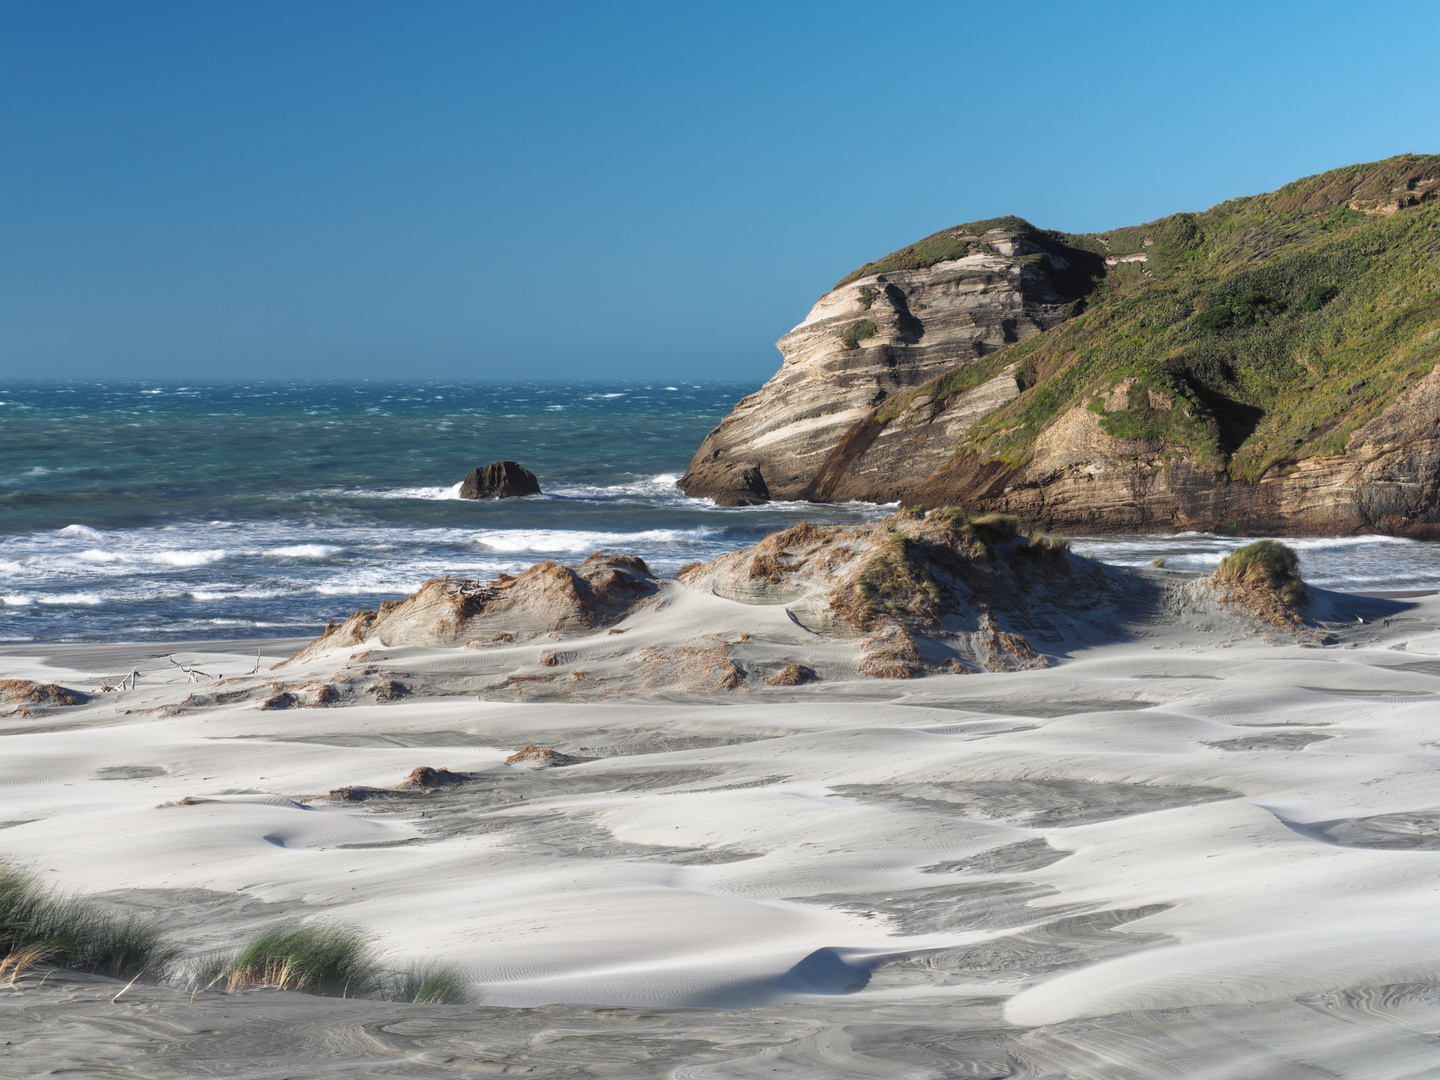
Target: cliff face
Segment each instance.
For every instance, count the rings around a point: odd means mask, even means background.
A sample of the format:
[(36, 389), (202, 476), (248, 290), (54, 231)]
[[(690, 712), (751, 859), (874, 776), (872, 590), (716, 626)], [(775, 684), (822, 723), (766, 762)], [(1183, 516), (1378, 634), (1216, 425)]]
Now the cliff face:
[(947, 230), (859, 269), (817, 303), (806, 320), (778, 342), (786, 361), (779, 372), (706, 437), (679, 487), (730, 504), (776, 499), (897, 501), (1019, 514), (1031, 526), (1072, 531), (1229, 530), (1282, 533), (1386, 532), (1440, 537), (1440, 158), (1407, 156), (1298, 181), (1275, 192), (1092, 237), (1042, 232), (1015, 218)]
[[(854, 460), (830, 460), (849, 432), (894, 396), (1057, 325), (1077, 293), (1074, 281), (1099, 272), (1097, 256), (1068, 249), (1061, 240), (1000, 227), (975, 233), (962, 226), (944, 233), (959, 257), (926, 267), (873, 274), (842, 284), (816, 302), (806, 319), (777, 342), (785, 364), (760, 390), (739, 402), (730, 416), (708, 435), (678, 485), (688, 494), (710, 496), (723, 505), (799, 499), (826, 500), (869, 496), (852, 494)], [(1004, 402), (1020, 393), (1015, 379), (1001, 376), (974, 399)], [(870, 450), (862, 472), (886, 473), (894, 435)], [(958, 434), (978, 413), (951, 408), (942, 426), (948, 435)], [(836, 486), (843, 478), (846, 492), (836, 495)]]

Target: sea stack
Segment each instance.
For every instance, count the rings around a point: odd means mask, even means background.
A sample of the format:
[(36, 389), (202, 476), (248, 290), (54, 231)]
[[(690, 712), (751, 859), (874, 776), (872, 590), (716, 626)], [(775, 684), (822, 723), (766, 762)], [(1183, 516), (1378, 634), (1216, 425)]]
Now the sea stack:
[(466, 499), (499, 499), (542, 494), (536, 475), (514, 461), (506, 460), (475, 469), (466, 476), (462, 484), (460, 496)]

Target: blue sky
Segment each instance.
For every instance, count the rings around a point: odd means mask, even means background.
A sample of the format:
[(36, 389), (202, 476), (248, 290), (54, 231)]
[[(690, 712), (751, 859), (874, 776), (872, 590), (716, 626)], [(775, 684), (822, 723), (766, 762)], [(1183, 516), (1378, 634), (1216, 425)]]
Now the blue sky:
[(103, 377), (766, 378), (780, 360), (772, 345), (831, 284), (860, 263), (955, 222), (1014, 212), (1044, 226), (1080, 232), (1151, 220), (1352, 162), (1440, 149), (1440, 8), (1420, 4), (1386, 16), (1336, 3), (579, 3), (320, 2), (3, 2), (0, 12), (0, 376)]

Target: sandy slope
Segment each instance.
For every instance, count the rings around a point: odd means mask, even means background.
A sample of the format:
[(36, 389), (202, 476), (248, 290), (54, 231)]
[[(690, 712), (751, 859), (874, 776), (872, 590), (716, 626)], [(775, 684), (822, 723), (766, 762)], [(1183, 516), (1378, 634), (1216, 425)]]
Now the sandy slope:
[[(138, 986), (113, 1003), (105, 980), (39, 973), (0, 991), (0, 1075), (71, 1069), (82, 1075), (415, 1076), (508, 1068), (534, 1075), (1203, 1077), (1440, 1076), (1440, 597), (1404, 603), (1325, 596), (1333, 633), (1292, 636), (1203, 605), (1165, 606), (1054, 635), (1049, 669), (883, 681), (854, 676), (859, 644), (806, 631), (781, 605), (755, 607), (665, 582), (662, 600), (619, 624), (624, 634), (526, 635), (479, 649), (350, 647), (251, 678), (255, 654), (198, 646), (179, 655), (228, 683), (194, 682), (146, 647), (38, 646), (11, 650), (0, 673), (90, 690), (136, 665), (136, 689), (0, 718), (0, 852), (60, 883), (156, 910), (191, 950), (224, 948), (277, 917), (338, 917), (367, 927), (398, 958), (442, 957), (462, 964), (485, 990), (483, 1007), (420, 1007), (257, 993), (229, 996)], [(433, 792), (393, 790), (422, 764), (469, 775), (466, 784)], [(505, 765), (506, 756), (532, 742), (584, 759), (550, 770)], [(813, 666), (820, 683), (768, 688), (762, 678), (793, 661)], [(731, 690), (711, 684), (723, 664), (746, 676)], [(288, 691), (292, 708), (259, 707)], [(295, 647), (272, 643), (267, 665)]]

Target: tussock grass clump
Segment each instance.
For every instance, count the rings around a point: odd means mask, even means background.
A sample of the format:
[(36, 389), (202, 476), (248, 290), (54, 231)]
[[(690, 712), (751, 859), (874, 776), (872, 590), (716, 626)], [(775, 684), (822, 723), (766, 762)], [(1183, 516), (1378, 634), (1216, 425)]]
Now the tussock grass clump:
[(1016, 516), (998, 513), (991, 513), (968, 519), (966, 529), (974, 541), (990, 552), (1002, 544), (1017, 538), (1020, 533), (1019, 520)]
[(42, 961), (68, 968), (119, 978), (131, 978), (146, 974), (159, 979), (178, 953), (163, 941), (159, 925), (150, 919), (113, 912), (95, 902), (63, 893), (41, 882), (32, 873), (0, 863), (0, 976), (12, 981), (29, 965)]
[(1017, 548), (1017, 552), (1036, 561), (1057, 563), (1063, 562), (1070, 549), (1071, 542), (1069, 538), (1057, 535), (1037, 533), (1025, 533), (1026, 544)]
[(470, 981), (460, 969), (439, 963), (423, 963), (398, 971), (387, 970), (375, 951), (371, 938), (358, 928), (340, 923), (288, 924), (266, 932), (241, 951), (224, 972), (228, 990), (253, 989), (291, 990), (326, 996), (377, 998), (423, 1004), (459, 1004), (472, 1000)]
[(776, 675), (764, 681), (767, 686), (795, 686), (817, 680), (817, 675), (813, 669), (804, 665), (792, 663)]
[(855, 578), (854, 587), (859, 610), (846, 614), (860, 627), (871, 630), (886, 618), (911, 618), (932, 622), (938, 619), (942, 609), (942, 600), (938, 586), (920, 559), (917, 543), (900, 532), (892, 530), (887, 536), (883, 551)]
[(465, 1004), (473, 999), (470, 982), (458, 968), (438, 963), (418, 964), (394, 976), (386, 996), (395, 1000), (418, 1004)]
[(379, 989), (381, 969), (369, 937), (356, 928), (341, 924), (285, 925), (265, 933), (240, 952), (227, 972), (229, 989), (264, 988), (302, 991), (325, 996), (367, 996)]
[(1308, 590), (1299, 572), (1299, 559), (1295, 551), (1283, 543), (1271, 540), (1260, 540), (1244, 546), (1224, 558), (1212, 575), (1212, 583), (1227, 590), (1226, 601), (1243, 603), (1263, 618), (1277, 626), (1293, 626), (1299, 622), (1297, 607), (1308, 601)]

